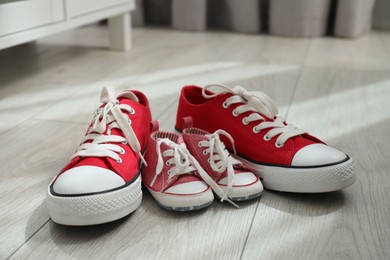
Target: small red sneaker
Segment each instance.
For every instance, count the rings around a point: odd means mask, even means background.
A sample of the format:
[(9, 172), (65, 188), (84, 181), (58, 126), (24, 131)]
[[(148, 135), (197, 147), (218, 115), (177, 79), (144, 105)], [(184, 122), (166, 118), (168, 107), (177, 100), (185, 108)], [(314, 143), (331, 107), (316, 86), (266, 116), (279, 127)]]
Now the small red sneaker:
[[(234, 142), (231, 136), (223, 130), (218, 130), (211, 134), (203, 130), (196, 128), (192, 128), (190, 123), (185, 126), (183, 133), (183, 138), (191, 154), (195, 157), (202, 167), (213, 180), (215, 184), (219, 186), (223, 191), (222, 201), (227, 198), (233, 201), (242, 201), (252, 199), (261, 196), (263, 189), (263, 187), (258, 177), (254, 175), (254, 173), (240, 161), (232, 157), (230, 153), (226, 149), (224, 144), (220, 139), (220, 135), (228, 138), (231, 142), (234, 150)], [(188, 122), (192, 120), (189, 118), (184, 119)]]
[[(352, 159), (342, 152), (325, 144), (325, 143), (290, 124), (286, 123), (282, 118), (277, 116), (278, 110), (270, 98), (262, 92), (250, 92), (241, 87), (230, 88), (224, 85), (210, 85), (203, 88), (196, 86), (184, 86), (181, 92), (176, 122), (176, 130), (183, 131), (183, 118), (192, 117), (194, 126), (210, 133), (222, 128), (235, 139), (238, 158), (253, 170), (262, 180), (265, 188), (282, 191), (293, 192), (328, 192), (344, 188), (354, 183), (356, 177)], [(209, 90), (212, 86), (222, 88), (222, 93), (214, 93)], [(227, 143), (228, 149), (232, 149), (231, 145)]]
[(156, 131), (151, 134), (147, 150), (145, 156), (148, 166), (142, 167), (142, 179), (144, 184), (151, 194), (162, 207), (169, 210), (180, 211), (189, 211), (198, 210), (210, 206), (214, 199), (212, 191), (208, 185), (200, 177), (199, 173), (205, 175), (203, 170), (189, 152), (186, 147), (181, 136), (177, 134), (168, 132)]
[(49, 212), (53, 221), (60, 224), (69, 225), (91, 225), (114, 221), (127, 215), (137, 209), (141, 202), (142, 198), (140, 170), (139, 171), (140, 162), (143, 158), (141, 152), (145, 150), (150, 131), (151, 115), (147, 98), (141, 93), (137, 91), (126, 91), (116, 95), (113, 89), (104, 87), (101, 97), (102, 104), (96, 111), (94, 118), (82, 142), (68, 164), (54, 179), (49, 186), (46, 199)]

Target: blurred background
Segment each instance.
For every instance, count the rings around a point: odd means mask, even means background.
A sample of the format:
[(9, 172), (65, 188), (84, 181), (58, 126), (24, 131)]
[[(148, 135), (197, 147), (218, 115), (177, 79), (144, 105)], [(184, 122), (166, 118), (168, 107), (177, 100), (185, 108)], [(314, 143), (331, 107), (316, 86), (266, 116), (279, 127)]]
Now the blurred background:
[(239, 0), (136, 0), (137, 7), (133, 14), (133, 22), (135, 26), (152, 25), (166, 25), (176, 29), (195, 31), (203, 31), (209, 28), (219, 28), (246, 33), (266, 33), (277, 35), (300, 37), (311, 37), (325, 35), (331, 35), (352, 38), (357, 37), (368, 32), (372, 27), (382, 29), (390, 29), (390, 1), (386, 0)]

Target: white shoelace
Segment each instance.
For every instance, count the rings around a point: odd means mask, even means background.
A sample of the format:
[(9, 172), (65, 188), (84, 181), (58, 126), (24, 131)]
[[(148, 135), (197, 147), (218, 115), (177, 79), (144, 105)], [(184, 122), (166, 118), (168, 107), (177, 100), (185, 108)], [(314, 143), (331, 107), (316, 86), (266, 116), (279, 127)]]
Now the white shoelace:
[[(93, 119), (93, 123), (76, 152), (71, 158), (72, 159), (79, 156), (82, 157), (108, 157), (122, 164), (122, 160), (118, 154), (124, 154), (125, 150), (118, 145), (112, 143), (122, 143), (129, 144), (133, 151), (137, 153), (144, 164), (147, 165), (141, 153), (141, 147), (137, 138), (131, 126), (131, 120), (122, 110), (126, 111), (131, 114), (135, 114), (135, 110), (130, 106), (125, 104), (120, 104), (117, 98), (123, 97), (138, 101), (138, 98), (131, 92), (124, 92), (118, 95), (115, 94), (115, 90), (111, 87), (104, 87), (101, 96), (101, 102), (105, 104), (104, 107), (98, 109), (95, 113), (95, 118)], [(111, 133), (114, 128), (121, 130), (125, 137), (114, 135)], [(106, 131), (108, 125), (108, 129), (106, 134), (103, 133)], [(90, 140), (92, 142), (85, 143)]]
[[(172, 157), (166, 161), (166, 166), (172, 166), (168, 171), (168, 182), (170, 182), (174, 176), (186, 174), (192, 174), (196, 169), (191, 165), (191, 161), (187, 150), (184, 144), (178, 144), (174, 142), (167, 138), (157, 139), (156, 152), (158, 156), (155, 176), (154, 177), (151, 183), (151, 187), (153, 186), (157, 178), (162, 172), (164, 165), (164, 161), (162, 156), (168, 157)], [(165, 144), (173, 149), (164, 150), (161, 154), (161, 144)]]
[(226, 136), (228, 138), (232, 145), (234, 153), (236, 153), (235, 150), (234, 141), (230, 134), (223, 130), (218, 130), (212, 134), (206, 135), (209, 141), (203, 140), (205, 141), (200, 141), (198, 145), (202, 147), (209, 147), (202, 152), (205, 154), (209, 154), (209, 161), (211, 168), (215, 171), (219, 173), (223, 173), (227, 169), (227, 189), (224, 193), (224, 196), (222, 197), (222, 201), (228, 197), (228, 194), (231, 189), (233, 185), (233, 180), (235, 175), (233, 166), (241, 163), (231, 156), (225, 147), (219, 136), (222, 135)]
[[(230, 93), (234, 95), (226, 99), (223, 105), (227, 109), (231, 104), (244, 103), (233, 110), (233, 116), (237, 116), (248, 111), (255, 112), (243, 118), (242, 123), (246, 125), (252, 122), (259, 121), (259, 124), (253, 127), (253, 133), (259, 133), (264, 129), (270, 129), (263, 138), (267, 141), (278, 135), (279, 135), (276, 140), (275, 145), (278, 148), (282, 147), (288, 139), (306, 133), (306, 131), (299, 129), (291, 124), (285, 124), (285, 120), (281, 117), (277, 116), (278, 110), (270, 97), (264, 93), (258, 91), (250, 92), (239, 86), (232, 89), (226, 85), (220, 84), (215, 84), (211, 85), (208, 85), (203, 88), (202, 93), (203, 97), (208, 98), (216, 97), (220, 93), (207, 94), (207, 90), (212, 87), (218, 87), (224, 89), (226, 93)], [(274, 121), (267, 121), (262, 115), (266, 116), (269, 119)]]
[[(162, 173), (164, 161), (162, 156), (173, 157), (166, 161), (166, 164), (171, 167), (168, 172), (168, 182), (170, 182), (174, 176), (186, 174), (194, 174), (195, 169), (199, 173), (200, 177), (210, 186), (217, 195), (221, 197), (221, 201), (226, 200), (238, 208), (238, 205), (233, 202), (227, 198), (224, 199), (225, 195), (224, 192), (218, 185), (204, 170), (195, 158), (189, 152), (184, 144), (178, 144), (172, 141), (167, 138), (162, 138), (157, 140), (156, 150), (158, 157), (155, 175), (151, 183), (151, 187), (153, 186), (158, 176)], [(165, 152), (161, 153), (161, 146), (163, 143), (167, 145), (172, 148), (164, 151)]]

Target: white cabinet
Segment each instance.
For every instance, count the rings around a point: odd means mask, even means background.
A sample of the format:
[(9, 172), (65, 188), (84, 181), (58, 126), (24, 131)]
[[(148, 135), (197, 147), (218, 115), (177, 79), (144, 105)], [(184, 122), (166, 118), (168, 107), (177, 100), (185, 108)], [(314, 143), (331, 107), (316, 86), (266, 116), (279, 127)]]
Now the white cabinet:
[(129, 1), (125, 0), (113, 0), (109, 1), (105, 0), (82, 0), (84, 1), (76, 0), (68, 0), (66, 1), (67, 5), (67, 14), (69, 18), (75, 17), (86, 14), (91, 12), (100, 10), (113, 6), (117, 5), (124, 4)]
[(58, 32), (98, 21), (102, 19), (109, 18), (110, 42), (110, 47), (116, 49), (125, 50), (130, 48), (130, 11), (134, 9), (135, 5), (134, 0), (24, 0), (20, 1), (10, 1), (0, 2), (0, 50), (9, 47), (37, 39)]
[(0, 5), (0, 36), (44, 25), (52, 23), (50, 0), (43, 0), (41, 1), (18, 1)]

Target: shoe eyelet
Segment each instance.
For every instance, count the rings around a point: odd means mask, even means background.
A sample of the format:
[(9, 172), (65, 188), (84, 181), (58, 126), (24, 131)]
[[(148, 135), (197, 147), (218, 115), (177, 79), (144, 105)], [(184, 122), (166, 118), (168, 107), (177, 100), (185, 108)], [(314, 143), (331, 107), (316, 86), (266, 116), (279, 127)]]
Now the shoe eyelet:
[(236, 117), (240, 115), (239, 114), (238, 115), (234, 109), (232, 112), (232, 115)]
[(226, 102), (227, 101), (223, 102), (222, 107), (226, 109), (228, 108), (228, 106)]
[(277, 142), (275, 142), (275, 146), (276, 148), (280, 148), (284, 146), (284, 144), (280, 144)]
[(126, 141), (121, 142), (122, 144), (127, 145), (129, 143)]
[(119, 153), (121, 154), (125, 154), (125, 149), (122, 148)]
[(252, 129), (255, 134), (256, 132), (256, 134), (261, 132), (259, 131), (261, 130), (259, 130), (255, 127), (257, 126), (253, 127), (253, 129)]
[(122, 159), (119, 157), (120, 158), (115, 161), (120, 164), (122, 163)]
[(204, 149), (202, 153), (205, 155), (209, 154), (208, 153), (206, 149), (205, 150)]
[(211, 162), (209, 157), (207, 160), (208, 164), (209, 163)]
[(163, 153), (163, 156), (166, 156), (164, 157), (168, 156), (165, 150)]
[(128, 123), (129, 125), (132, 124), (132, 121), (129, 117), (128, 119)]
[(165, 164), (167, 165), (165, 166), (170, 166), (170, 162), (168, 161), (167, 160)]
[(268, 135), (264, 135), (263, 139), (266, 141), (272, 140), (271, 139)]
[(203, 147), (202, 143), (200, 142), (198, 142), (198, 147)]
[(247, 121), (247, 117), (245, 117), (242, 119), (242, 123), (245, 125), (248, 125), (250, 123), (248, 122)]
[(131, 115), (134, 115), (135, 114), (135, 110), (133, 109), (131, 109), (130, 112)]

